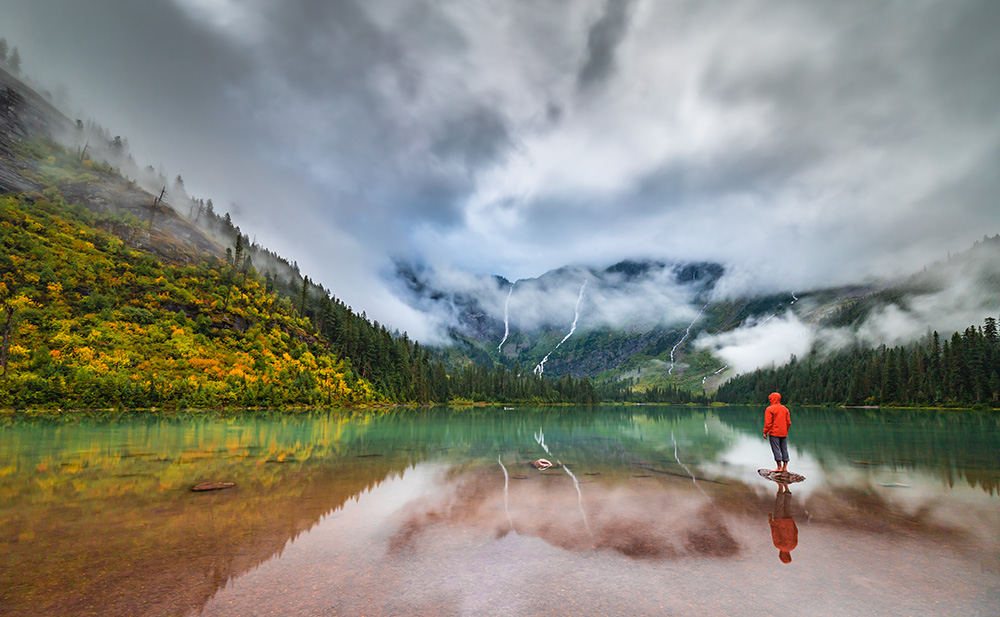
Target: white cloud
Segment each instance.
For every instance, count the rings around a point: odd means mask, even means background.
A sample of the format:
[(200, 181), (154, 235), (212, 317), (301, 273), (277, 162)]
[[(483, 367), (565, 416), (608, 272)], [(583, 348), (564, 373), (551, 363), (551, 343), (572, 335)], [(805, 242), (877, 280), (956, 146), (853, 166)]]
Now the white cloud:
[(236, 40), (244, 42), (251, 42), (263, 27), (253, 6), (246, 1), (232, 0), (174, 0), (193, 20), (206, 22), (214, 29), (231, 36)]
[(793, 355), (803, 358), (811, 349), (816, 339), (815, 328), (801, 322), (793, 313), (787, 312), (781, 315), (752, 322), (732, 331), (719, 334), (700, 336), (695, 342), (696, 347), (710, 349), (737, 373), (743, 373), (771, 365), (780, 366), (787, 363)]

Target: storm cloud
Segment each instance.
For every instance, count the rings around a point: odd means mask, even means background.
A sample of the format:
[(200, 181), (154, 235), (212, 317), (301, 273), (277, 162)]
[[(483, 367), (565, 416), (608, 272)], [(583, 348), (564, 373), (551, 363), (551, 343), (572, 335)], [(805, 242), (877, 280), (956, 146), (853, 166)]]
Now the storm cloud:
[(999, 4), (990, 0), (930, 0), (908, 3), (601, 0), (514, 2), (457, 1), (181, 0), (61, 2), (0, 0), (0, 34), (21, 51), (23, 69), (37, 85), (69, 91), (68, 115), (96, 120), (129, 138), (136, 160), (183, 174), (189, 194), (213, 198), (220, 210), (231, 210), (244, 231), (298, 263), (305, 273), (369, 316), (418, 337), (431, 337), (437, 324), (401, 302), (387, 281), (395, 258), (478, 274), (526, 278), (569, 264), (607, 265), (629, 255), (654, 259), (718, 261), (745, 278), (726, 282), (734, 289), (804, 289), (911, 271), (1000, 228), (998, 156), (1000, 152)]

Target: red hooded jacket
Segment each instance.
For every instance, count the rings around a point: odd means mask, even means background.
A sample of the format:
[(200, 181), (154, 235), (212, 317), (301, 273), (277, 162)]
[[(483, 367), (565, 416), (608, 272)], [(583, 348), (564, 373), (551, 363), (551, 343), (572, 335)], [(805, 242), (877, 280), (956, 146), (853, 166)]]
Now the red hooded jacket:
[(797, 526), (792, 518), (773, 518), (773, 515), (769, 515), (769, 520), (772, 532), (773, 545), (781, 551), (790, 552), (797, 546)]
[(780, 394), (775, 392), (769, 395), (769, 400), (771, 404), (765, 411), (764, 424), (764, 434), (780, 437), (787, 437), (788, 430), (791, 425), (790, 413), (786, 406), (780, 405)]

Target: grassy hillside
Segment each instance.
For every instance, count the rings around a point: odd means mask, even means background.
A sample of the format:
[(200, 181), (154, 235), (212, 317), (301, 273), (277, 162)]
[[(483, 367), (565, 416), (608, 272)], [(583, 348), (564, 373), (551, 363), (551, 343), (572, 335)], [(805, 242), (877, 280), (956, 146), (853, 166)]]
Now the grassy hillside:
[(66, 187), (94, 186), (107, 169), (50, 143), (21, 148), (23, 160), (37, 163), (36, 171), (24, 172), (45, 187), (44, 191), (0, 195), (0, 326), (3, 337), (0, 407), (186, 407), (368, 404), (383, 400), (366, 380), (357, 378), (350, 366), (324, 347), (312, 322), (298, 315), (288, 299), (266, 291), (256, 270), (243, 271), (209, 253), (193, 251), (173, 235), (156, 233), (153, 225), (126, 212), (95, 213), (80, 204), (66, 203)]

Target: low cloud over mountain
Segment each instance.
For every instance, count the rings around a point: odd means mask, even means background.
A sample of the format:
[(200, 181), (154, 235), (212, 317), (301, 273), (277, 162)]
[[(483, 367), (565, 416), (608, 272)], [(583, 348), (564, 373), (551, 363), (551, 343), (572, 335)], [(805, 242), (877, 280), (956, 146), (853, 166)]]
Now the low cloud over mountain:
[(998, 156), (1000, 152), (999, 3), (987, 0), (888, 3), (804, 1), (796, 3), (622, 0), (507, 2), (216, 1), (158, 0), (143, 2), (0, 2), (0, 33), (20, 49), (25, 73), (70, 93), (66, 114), (97, 120), (130, 139), (136, 159), (184, 176), (190, 193), (212, 197), (249, 232), (281, 254), (294, 255), (305, 272), (369, 315), (420, 338), (433, 338), (440, 325), (396, 295), (393, 259), (427, 264), (435, 270), (529, 278), (571, 263), (614, 263), (630, 256), (666, 261), (706, 261), (725, 264), (731, 289), (762, 291), (816, 288), (902, 273), (1000, 230)]

